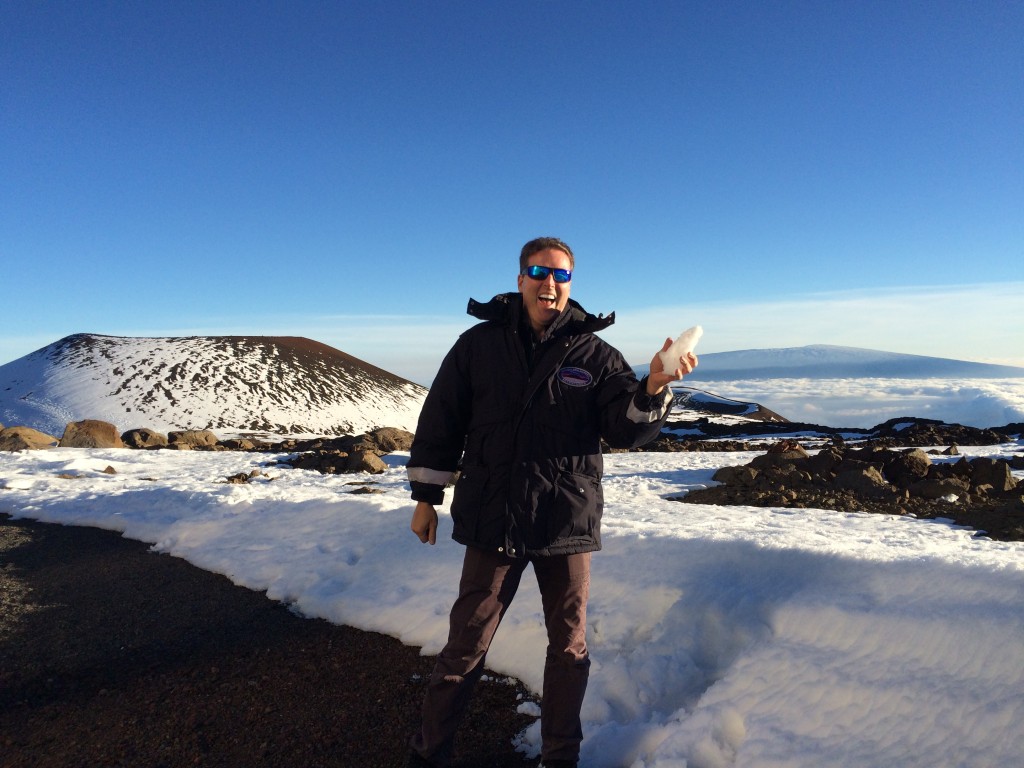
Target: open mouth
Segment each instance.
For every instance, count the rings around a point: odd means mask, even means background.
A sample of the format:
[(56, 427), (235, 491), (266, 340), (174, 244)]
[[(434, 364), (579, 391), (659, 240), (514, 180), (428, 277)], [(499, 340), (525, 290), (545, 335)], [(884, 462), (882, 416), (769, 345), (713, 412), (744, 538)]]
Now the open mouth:
[(538, 302), (543, 305), (552, 308), (556, 305), (556, 297), (552, 294), (539, 294), (538, 297)]

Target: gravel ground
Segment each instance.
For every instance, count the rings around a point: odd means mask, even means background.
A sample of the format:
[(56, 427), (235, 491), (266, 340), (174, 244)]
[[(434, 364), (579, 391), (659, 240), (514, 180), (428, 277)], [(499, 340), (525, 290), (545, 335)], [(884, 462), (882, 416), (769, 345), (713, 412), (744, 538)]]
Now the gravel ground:
[[(406, 741), (414, 723), (432, 660), (391, 637), (299, 617), (266, 597), (170, 556), (149, 552), (148, 545), (97, 529), (43, 524), (0, 514), (0, 764), (6, 768), (98, 766), (211, 766), (338, 767), (394, 768), (406, 765)], [(464, 768), (537, 766), (512, 749), (511, 738), (533, 720), (515, 712), (522, 689), (511, 681), (482, 682), (459, 738), (457, 766)]]

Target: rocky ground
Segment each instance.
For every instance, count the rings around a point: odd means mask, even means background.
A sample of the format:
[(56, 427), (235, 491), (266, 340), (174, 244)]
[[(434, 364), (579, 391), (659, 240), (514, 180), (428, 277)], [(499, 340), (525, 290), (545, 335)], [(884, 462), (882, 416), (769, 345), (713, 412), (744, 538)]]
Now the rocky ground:
[(836, 441), (810, 454), (797, 440), (780, 441), (744, 465), (722, 467), (713, 477), (718, 485), (689, 492), (677, 499), (689, 503), (762, 506), (868, 512), (931, 519), (944, 518), (996, 540), (1024, 541), (1024, 485), (1013, 476), (1013, 471), (1024, 469), (1024, 453), (1013, 451), (1004, 456), (973, 458), (960, 457), (956, 445), (927, 451), (912, 447), (889, 448), (879, 443), (852, 446)]
[[(415, 721), (431, 659), (389, 637), (299, 617), (264, 596), (170, 556), (150, 552), (147, 545), (98, 529), (49, 525), (0, 515), (0, 764), (6, 768), (238, 766), (395, 768), (406, 764), (406, 740)], [(515, 712), (522, 690), (506, 680), (482, 682), (460, 739), (458, 766), (469, 768), (537, 765), (512, 749), (511, 738), (533, 720)]]

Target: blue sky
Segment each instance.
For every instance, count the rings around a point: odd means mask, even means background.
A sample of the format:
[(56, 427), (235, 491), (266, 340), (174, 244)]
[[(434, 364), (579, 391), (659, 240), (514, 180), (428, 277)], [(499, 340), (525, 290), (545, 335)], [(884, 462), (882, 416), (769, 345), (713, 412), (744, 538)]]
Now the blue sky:
[(699, 352), (825, 343), (1024, 365), (1024, 4), (1016, 2), (374, 2), (30, 3), (0, 1), (0, 275), (5, 286), (0, 364), (75, 332), (133, 335), (245, 334), (309, 336), (423, 383), (467, 323), (465, 301), (515, 289), (517, 250), (529, 238), (547, 233), (565, 238), (578, 253), (572, 295), (595, 314), (616, 311), (618, 323), (605, 335), (635, 363), (646, 363), (664, 338), (698, 322), (706, 328)]

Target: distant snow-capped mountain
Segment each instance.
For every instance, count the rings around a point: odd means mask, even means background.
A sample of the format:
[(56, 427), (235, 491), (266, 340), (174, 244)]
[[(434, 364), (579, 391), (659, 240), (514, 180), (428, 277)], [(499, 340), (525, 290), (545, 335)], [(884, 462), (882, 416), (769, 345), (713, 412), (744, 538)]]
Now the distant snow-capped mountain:
[(146, 338), (75, 334), (0, 367), (0, 424), (29, 426), (59, 436), (68, 422), (89, 418), (113, 422), (121, 431), (145, 426), (160, 431), (195, 428), (231, 433), (307, 434), (356, 434), (382, 425), (413, 431), (427, 389), (314, 340), (298, 337), (204, 337)]
[[(727, 381), (745, 379), (803, 378), (908, 378), (915, 379), (938, 378), (1024, 378), (1024, 367), (1004, 366), (941, 358), (831, 345), (813, 345), (793, 348), (743, 350), (717, 353), (699, 354), (699, 367), (686, 377), (686, 381)], [(645, 366), (636, 370), (642, 373), (648, 371)]]

